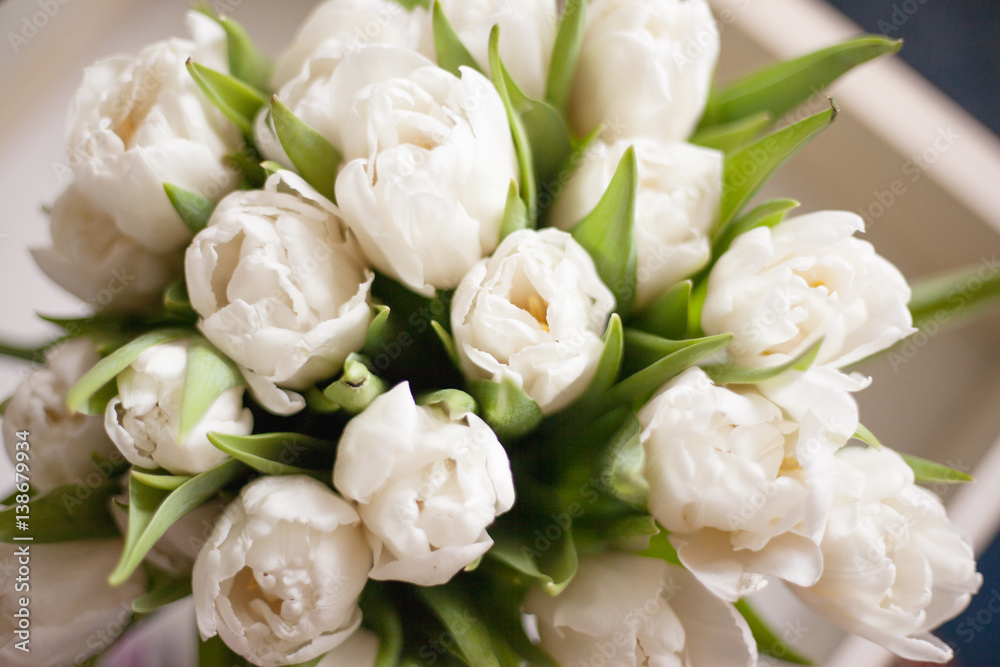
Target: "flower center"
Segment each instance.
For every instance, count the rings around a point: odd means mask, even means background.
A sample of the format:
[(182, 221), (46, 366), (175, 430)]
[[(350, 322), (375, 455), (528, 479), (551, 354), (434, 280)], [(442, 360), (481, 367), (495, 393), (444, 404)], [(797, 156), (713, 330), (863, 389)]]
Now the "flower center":
[(796, 457), (784, 457), (779, 468), (779, 474), (786, 475), (795, 472), (802, 471), (802, 467)]
[(245, 566), (234, 576), (234, 589), (241, 590), (248, 600), (247, 607), (252, 610), (260, 604), (264, 604), (276, 616), (281, 616), (282, 599), (272, 593), (261, 588), (250, 566)]
[(528, 297), (526, 310), (539, 324), (545, 332), (549, 332), (549, 326), (547, 320), (547, 309), (548, 305), (538, 294), (533, 294)]

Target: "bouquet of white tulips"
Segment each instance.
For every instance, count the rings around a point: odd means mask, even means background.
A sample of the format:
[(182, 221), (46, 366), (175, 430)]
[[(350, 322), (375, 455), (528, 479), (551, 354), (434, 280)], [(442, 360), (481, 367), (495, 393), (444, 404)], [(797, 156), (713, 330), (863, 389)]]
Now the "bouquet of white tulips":
[(935, 321), (1000, 295), (996, 278), (953, 300), (962, 272), (914, 287), (864, 239), (862, 218), (840, 210), (788, 215), (798, 202), (754, 198), (769, 175), (837, 118), (837, 105), (792, 123), (789, 113), (852, 67), (900, 48), (896, 41), (868, 35), (756, 72), (728, 85), (712, 85), (720, 34), (705, 0), (328, 0), (315, 9), (285, 53), (272, 63), (237, 23), (203, 6), (189, 15), (189, 34), (87, 68), (70, 113), (67, 144), (75, 180), (50, 208), (52, 246), (33, 252), (43, 272), (94, 308), (91, 317), (54, 321), (66, 335), (36, 350), (2, 349), (40, 363), (5, 404), (3, 436), (17, 479), (0, 515), (0, 663), (12, 665), (93, 664), (138, 618), (192, 595), (203, 665), (395, 666), (755, 665), (761, 653), (808, 665), (809, 646), (786, 646), (755, 612), (754, 592), (782, 585), (831, 621), (912, 661), (946, 662), (952, 650), (930, 632), (965, 608), (981, 584), (971, 546), (920, 482), (969, 481), (966, 475), (886, 448), (861, 424), (854, 395), (872, 382), (855, 367)]

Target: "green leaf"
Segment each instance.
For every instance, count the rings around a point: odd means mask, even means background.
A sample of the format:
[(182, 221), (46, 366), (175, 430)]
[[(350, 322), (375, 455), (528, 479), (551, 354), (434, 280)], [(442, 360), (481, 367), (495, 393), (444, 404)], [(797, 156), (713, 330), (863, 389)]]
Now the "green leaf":
[(271, 103), (271, 119), (278, 139), (289, 158), (302, 177), (321, 194), (332, 202), (335, 202), (335, 181), (343, 156), (328, 140), (293, 114), (290, 109), (274, 96)]
[(692, 288), (692, 281), (687, 280), (677, 284), (662, 294), (639, 315), (634, 320), (632, 324), (636, 328), (667, 339), (676, 339), (683, 338), (687, 332), (688, 311)]
[(725, 228), (740, 212), (766, 181), (777, 169), (836, 119), (838, 112), (836, 104), (831, 99), (831, 108), (757, 140), (725, 158), (722, 208), (718, 228)]
[[(85, 337), (90, 339), (102, 356), (114, 351), (148, 328), (146, 321), (138, 315), (123, 313), (97, 314), (82, 318), (71, 319), (51, 317), (38, 313), (37, 316), (44, 321), (52, 323), (63, 329), (69, 338)], [(42, 362), (42, 352), (65, 338), (61, 338), (47, 344), (40, 349), (35, 361)]]
[(264, 52), (257, 48), (244, 28), (238, 23), (224, 16), (220, 16), (215, 19), (226, 32), (227, 38), (229, 69), (232, 75), (261, 91), (269, 91), (274, 65)]
[(757, 227), (774, 227), (783, 220), (787, 212), (799, 206), (799, 202), (791, 199), (776, 199), (764, 203), (756, 207), (740, 218), (733, 221), (725, 227), (717, 230), (713, 244), (712, 256), (717, 259), (728, 250), (734, 240), (741, 235)]
[(303, 392), (306, 403), (307, 409), (313, 412), (321, 414), (327, 414), (339, 412), (342, 409), (340, 405), (328, 399), (319, 388), (312, 386)]
[[(642, 503), (643, 511), (634, 514), (623, 516), (610, 522), (605, 526), (599, 524), (598, 534), (611, 549), (634, 550), (637, 538), (643, 538), (647, 541), (657, 534), (659, 530), (653, 517), (645, 513), (645, 501), (648, 491), (648, 485), (643, 478), (634, 478), (642, 483), (637, 489), (635, 498), (631, 504)], [(581, 526), (586, 531), (587, 525)]]
[(456, 587), (442, 586), (416, 587), (416, 591), (452, 635), (462, 655), (468, 664), (478, 667), (501, 667), (496, 656), (493, 642), (488, 624), (481, 622), (473, 606), (464, 593)]
[(480, 406), (481, 416), (501, 440), (506, 441), (517, 439), (533, 431), (542, 420), (542, 413), (537, 403), (526, 394), (510, 380), (499, 383), (487, 380), (475, 380), (469, 383), (470, 392)]
[(481, 71), (475, 60), (464, 45), (454, 30), (439, 2), (434, 2), (432, 12), (433, 37), (438, 65), (442, 68), (456, 76), (461, 77), (460, 67), (469, 67), (477, 71)]
[(366, 586), (360, 601), (364, 623), (379, 635), (380, 644), (373, 667), (396, 667), (399, 662), (402, 651), (403, 639), (403, 629), (399, 614), (383, 585), (371, 579)]
[(0, 342), (0, 356), (36, 363), (44, 363), (44, 351), (55, 343), (47, 343), (38, 347), (28, 348), (8, 343)]
[[(14, 505), (16, 501), (17, 496), (20, 495), (16, 490), (6, 498), (0, 501), (0, 506), (8, 507)], [(27, 494), (29, 497), (29, 499), (33, 499), (37, 496), (37, 492), (34, 488), (29, 486)]]
[(476, 413), (478, 409), (475, 399), (470, 395), (458, 389), (443, 389), (419, 396), (416, 400), (417, 405), (433, 407), (442, 410), (449, 420), (455, 420), (470, 412)]
[(717, 384), (754, 384), (774, 378), (787, 371), (791, 370), (804, 371), (811, 367), (823, 343), (822, 338), (797, 357), (783, 364), (775, 366), (754, 368), (745, 368), (729, 364), (723, 364), (706, 366), (703, 370)]
[(840, 44), (785, 62), (765, 67), (711, 94), (701, 126), (705, 127), (733, 121), (764, 112), (777, 119), (794, 110), (809, 99), (820, 94), (822, 90), (842, 75), (858, 65), (884, 54), (898, 52), (903, 42), (880, 36), (869, 35), (852, 39)]
[(637, 410), (643, 405), (668, 381), (688, 368), (726, 348), (732, 340), (732, 334), (727, 333), (705, 338), (685, 341), (688, 345), (664, 357), (655, 363), (622, 381), (614, 387), (606, 394), (605, 401), (606, 406), (630, 405)]
[(326, 399), (339, 406), (350, 414), (359, 414), (379, 396), (388, 391), (384, 380), (372, 372), (366, 360), (358, 354), (351, 353), (345, 361), (341, 377), (324, 389), (323, 394)]
[[(639, 439), (641, 424), (633, 411), (622, 426), (609, 441), (603, 459), (601, 479), (607, 491), (617, 498), (645, 509), (647, 502), (649, 487), (642, 473), (645, 458), (644, 451)], [(611, 537), (605, 534), (604, 539)]]
[(276, 173), (288, 169), (285, 166), (270, 160), (265, 160), (260, 163), (261, 168), (265, 171), (265, 178), (270, 176)]
[(260, 154), (254, 149), (249, 146), (241, 150), (225, 155), (225, 162), (239, 172), (242, 177), (242, 184), (245, 189), (259, 189), (263, 187), (269, 174), (263, 166)]
[(521, 199), (516, 181), (512, 180), (509, 188), (503, 217), (500, 230), (500, 240), (502, 240), (512, 233), (529, 227), (529, 219), (527, 210), (523, 200)]
[(453, 365), (457, 368), (461, 368), (461, 363), (457, 351), (456, 345), (452, 336), (439, 321), (431, 320), (430, 324), (434, 332), (442, 344), (447, 354)]
[(243, 377), (232, 361), (220, 352), (206, 340), (200, 337), (193, 337), (189, 343), (179, 422), (179, 439), (183, 439), (202, 418), (208, 410), (223, 393), (230, 389), (244, 384)]
[[(502, 72), (505, 90), (509, 98), (511, 107), (519, 119), (524, 132), (524, 137), (528, 142), (536, 184), (545, 184), (556, 180), (560, 171), (574, 152), (574, 145), (570, 130), (563, 115), (547, 102), (533, 99), (524, 94), (504, 68)], [(535, 227), (534, 212), (528, 210), (529, 226)], [(544, 208), (551, 206), (552, 200), (540, 205)]]
[(587, 0), (568, 0), (563, 11), (554, 45), (547, 78), (546, 99), (556, 109), (565, 114), (582, 44), (586, 20)]
[(375, 315), (368, 328), (364, 345), (362, 349), (363, 353), (369, 354), (378, 350), (384, 342), (384, 337), (386, 330), (386, 326), (390, 316), (390, 307), (386, 305), (374, 305), (375, 311)]
[(213, 432), (208, 434), (209, 441), (216, 447), (253, 469), (268, 475), (292, 475), (299, 474), (312, 475), (317, 472), (322, 472), (324, 480), (332, 469), (335, 456), (336, 444), (297, 433), (281, 433), (259, 434), (245, 436)]
[(202, 640), (199, 635), (198, 656), (198, 667), (254, 667), (251, 663), (231, 650), (217, 634), (207, 640)]
[(704, 332), (701, 326), (701, 317), (704, 304), (707, 297), (707, 280), (703, 280), (697, 284), (692, 292), (688, 307), (688, 326), (687, 333), (688, 337), (699, 337), (704, 336)]
[(586, 389), (576, 401), (581, 405), (586, 405), (604, 394), (614, 383), (617, 378), (621, 368), (624, 353), (623, 340), (623, 329), (621, 320), (617, 313), (612, 313), (603, 337), (604, 346), (594, 374)]
[(205, 228), (216, 206), (214, 202), (199, 195), (180, 188), (172, 184), (164, 182), (163, 187), (170, 202), (182, 221), (188, 228), (192, 234), (196, 234)]
[[(521, 115), (532, 148), (537, 178), (544, 183), (555, 181), (562, 166), (573, 152), (573, 146), (568, 128), (565, 123), (549, 105), (533, 100), (531, 108)], [(553, 202), (548, 202), (549, 207)]]
[(686, 348), (697, 342), (709, 340), (709, 338), (687, 339), (676, 340), (664, 338), (656, 335), (634, 329), (626, 329), (624, 333), (625, 361), (623, 372), (626, 377), (632, 376), (669, 355)]
[(132, 478), (136, 479), (141, 483), (155, 489), (167, 491), (173, 491), (194, 477), (190, 475), (178, 475), (144, 472), (134, 467), (131, 472)]
[[(31, 498), (27, 504), (28, 515), (16, 513), (16, 505), (0, 511), (0, 542), (11, 543), (18, 537), (31, 536), (34, 543), (51, 543), (102, 538), (118, 537), (118, 530), (109, 510), (111, 500), (117, 492), (117, 484), (114, 479), (105, 478), (95, 486), (84, 484), (72, 484), (56, 487), (44, 495)], [(25, 531), (17, 528), (17, 519), (25, 521), (28, 527)]]
[(922, 329), (952, 324), (954, 320), (981, 313), (1000, 302), (1000, 264), (994, 259), (985, 259), (979, 264), (965, 267), (922, 279), (913, 284), (909, 308), (912, 313), (915, 327)]
[(191, 305), (185, 282), (181, 280), (168, 285), (163, 294), (163, 306), (166, 313), (174, 318), (188, 320), (193, 324), (197, 322), (198, 316)]
[(66, 406), (72, 412), (82, 412), (84, 407), (93, 396), (110, 383), (142, 353), (154, 346), (192, 335), (192, 330), (175, 328), (176, 329), (160, 329), (140, 336), (100, 361), (83, 376), (67, 393)]
[(615, 295), (618, 313), (625, 317), (629, 312), (635, 292), (637, 277), (637, 254), (635, 230), (635, 211), (638, 183), (638, 169), (634, 147), (630, 147), (624, 154), (609, 186), (594, 210), (572, 228), (571, 234), (589, 253), (602, 280)]
[[(585, 404), (576, 403), (546, 421), (537, 438), (532, 443), (532, 454), (534, 458), (541, 458), (544, 467), (536, 464), (535, 468), (554, 481), (561, 504), (567, 506), (585, 499), (588, 505), (594, 502), (593, 495), (583, 498), (583, 490), (600, 485), (599, 477), (605, 463), (603, 457), (633, 411), (628, 406), (608, 404), (606, 394)], [(519, 504), (527, 506), (522, 497), (524, 489), (519, 488)], [(565, 443), (573, 443), (570, 448)]]
[(129, 485), (130, 497), (128, 527), (124, 550), (117, 566), (109, 577), (111, 585), (119, 585), (125, 582), (139, 565), (149, 551), (174, 523), (190, 511), (200, 506), (244, 470), (239, 461), (229, 460), (210, 470), (194, 477), (172, 491), (167, 491), (145, 485), (133, 475)]
[(289, 666), (292, 667), (317, 667), (324, 657), (325, 656), (321, 655), (309, 660)]
[(584, 392), (571, 404), (557, 413), (549, 421), (549, 426), (554, 425), (555, 431), (563, 434), (563, 438), (575, 439), (573, 432), (580, 424), (592, 418), (595, 410), (602, 411), (605, 394), (613, 385), (617, 379), (623, 363), (624, 348), (623, 343), (623, 329), (620, 317), (613, 312), (603, 337), (604, 346), (593, 377)]
[(901, 457), (913, 471), (917, 482), (928, 483), (964, 483), (974, 481), (973, 477), (965, 473), (926, 459), (906, 454), (900, 453)]
[(489, 45), (489, 56), (490, 76), (504, 104), (516, 150), (520, 169), (520, 183), (529, 219), (529, 226), (533, 227), (537, 210), (537, 189), (533, 154), (526, 130), (519, 115), (513, 105), (511, 92), (508, 86), (509, 77), (501, 61), (498, 50), (499, 36), (499, 26), (495, 25), (491, 31)]
[(514, 107), (521, 119), (531, 150), (536, 180), (544, 184), (555, 180), (561, 168), (573, 153), (574, 149), (571, 133), (562, 115), (546, 102), (531, 99), (521, 93), (512, 80), (508, 79), (507, 84)]
[(148, 614), (166, 605), (186, 597), (192, 594), (191, 581), (190, 576), (163, 576), (144, 594), (133, 600), (131, 604), (132, 611), (139, 614)]
[(206, 97), (211, 102), (248, 137), (253, 136), (253, 125), (256, 114), (267, 102), (266, 95), (253, 87), (233, 77), (195, 63), (190, 58), (187, 62), (187, 69), (197, 85)]
[[(556, 505), (555, 513), (543, 514), (533, 513), (530, 518), (526, 517), (515, 526), (509, 523), (491, 528), (491, 535), (494, 539), (494, 546), (488, 551), (487, 555), (539, 583), (547, 593), (554, 596), (562, 592), (576, 574), (578, 558), (572, 535), (570, 515)], [(545, 530), (554, 525), (559, 530), (555, 539), (545, 535)], [(552, 516), (563, 518), (567, 521), (567, 525), (556, 524)]]
[(876, 449), (880, 450), (882, 449), (882, 445), (876, 436), (872, 432), (859, 422), (856, 431), (852, 437), (863, 442)]
[(495, 637), (503, 640), (517, 657), (509, 661), (512, 666), (520, 667), (526, 660), (529, 665), (540, 667), (558, 667), (554, 660), (528, 638), (522, 620), (521, 606), (530, 586), (530, 582), (522, 581), (519, 575), (496, 561), (486, 560), (478, 575), (465, 579), (466, 589), (473, 593), (473, 599)]
[(747, 622), (761, 654), (777, 658), (786, 662), (802, 665), (814, 665), (810, 659), (797, 653), (778, 637), (756, 613), (745, 600), (741, 599), (733, 604)]
[(642, 556), (662, 560), (675, 565), (683, 567), (680, 561), (676, 551), (670, 542), (667, 531), (661, 529), (659, 533), (651, 537), (648, 548), (638, 553)]
[(759, 135), (774, 120), (768, 112), (762, 112), (742, 118), (700, 130), (690, 139), (690, 143), (724, 152), (728, 152), (741, 147)]
[(111, 381), (102, 387), (87, 399), (79, 411), (82, 414), (93, 416), (101, 416), (105, 414), (107, 406), (110, 402), (118, 393), (117, 382)]
[(391, 0), (394, 2), (404, 8), (406, 11), (411, 12), (418, 7), (428, 9), (431, 0)]

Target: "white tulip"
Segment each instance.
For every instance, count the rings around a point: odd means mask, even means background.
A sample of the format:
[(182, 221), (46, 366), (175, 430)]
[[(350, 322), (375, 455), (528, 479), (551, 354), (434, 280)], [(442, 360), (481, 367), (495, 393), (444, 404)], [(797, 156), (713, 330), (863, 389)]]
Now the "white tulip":
[(313, 659), (344, 644), (358, 628), (363, 617), (357, 603), (373, 562), (358, 515), (346, 501), (317, 480), (303, 476), (264, 476), (246, 485), (217, 523), (215, 530), (195, 563), (192, 582), (198, 625), (203, 640), (218, 634), (230, 648), (255, 664), (266, 667), (295, 664)]
[(496, 516), (511, 508), (515, 497), (507, 454), (488, 425), (473, 413), (448, 414), (436, 407), (417, 406), (405, 382), (376, 399), (367, 409), (349, 422), (341, 437), (333, 476), (334, 486), (347, 498), (354, 501), (364, 524), (375, 555), (375, 566), (370, 575), (372, 579), (406, 581), (426, 586), (442, 584), (485, 553), (494, 544), (486, 530)]
[(110, 213), (120, 230), (154, 253), (177, 251), (190, 240), (191, 233), (174, 210), (162, 187), (165, 181), (214, 201), (237, 186), (236, 173), (224, 163), (224, 156), (240, 149), (242, 142), (239, 132), (201, 93), (184, 64), (189, 58), (213, 69), (228, 71), (224, 31), (208, 17), (192, 11), (187, 18), (194, 40), (173, 39), (149, 45), (134, 57), (121, 56), (102, 61), (87, 69), (70, 114), (68, 137), (69, 158), (78, 186)]
[[(425, 25), (429, 20), (429, 12), (418, 5), (410, 13), (399, 3), (392, 0), (329, 0), (316, 7), (299, 30), (290, 47), (277, 61), (272, 81), (274, 89), (281, 91), (281, 98), (296, 106), (294, 100), (300, 99), (315, 81), (328, 78), (340, 63), (352, 57), (371, 43), (394, 45), (409, 50), (420, 50), (430, 57), (434, 54), (433, 45), (425, 36)], [(254, 129), (256, 141), (263, 155), (272, 160), (291, 168), (292, 162), (277, 138), (268, 107), (263, 107), (257, 116)], [(322, 109), (312, 109), (322, 114)], [(301, 113), (304, 109), (295, 107)]]
[[(59, 486), (82, 482), (96, 470), (102, 474), (93, 461), (94, 453), (102, 457), (117, 456), (114, 445), (105, 432), (103, 418), (68, 412), (66, 405), (66, 393), (100, 358), (90, 339), (80, 338), (64, 342), (46, 353), (47, 366), (30, 373), (16, 390), (4, 412), (3, 431), (5, 447), (12, 462), (18, 451), (27, 451), (31, 486), (40, 494)], [(27, 448), (17, 446), (23, 441), (16, 433), (28, 431)]]
[(667, 384), (638, 414), (642, 429), (640, 438), (645, 454), (643, 473), (649, 485), (649, 511), (666, 528), (683, 564), (717, 595), (731, 601), (762, 588), (767, 574), (808, 586), (819, 578), (823, 564), (819, 546), (838, 479), (833, 454), (857, 429), (857, 409), (853, 399), (827, 377), (782, 378), (772, 391), (821, 395), (823, 400), (807, 405), (803, 403), (799, 422), (751, 386), (719, 387), (699, 368), (691, 368)]
[(108, 403), (105, 413), (105, 426), (108, 434), (128, 461), (143, 468), (161, 468), (178, 475), (192, 475), (204, 472), (225, 461), (229, 456), (212, 445), (207, 436), (210, 431), (245, 436), (252, 432), (253, 418), (249, 409), (243, 407), (243, 387), (232, 387), (222, 392), (185, 436), (180, 438), (180, 417), (185, 381), (189, 341), (180, 341), (157, 345), (145, 351), (127, 368), (119, 374), (117, 380), (118, 394)]
[(74, 295), (88, 303), (95, 311), (107, 309), (135, 309), (158, 303), (168, 282), (182, 274), (181, 255), (177, 254), (154, 254), (121, 232), (110, 215), (87, 197), (79, 186), (71, 185), (53, 204), (49, 218), (52, 246), (31, 251), (37, 265), (49, 278)]
[(451, 308), (452, 329), (463, 372), (471, 379), (511, 380), (538, 404), (544, 413), (552, 413), (568, 405), (584, 391), (592, 378), (603, 350), (602, 334), (614, 306), (614, 295), (600, 280), (590, 256), (569, 234), (552, 228), (539, 231), (523, 230), (510, 234), (491, 257), (480, 262), (464, 278), (455, 293)]
[(631, 145), (635, 148), (639, 178), (636, 207), (637, 277), (636, 308), (642, 308), (676, 283), (703, 268), (710, 256), (709, 230), (717, 217), (721, 205), (723, 153), (681, 142), (669, 143), (646, 138), (634, 140), (620, 140), (610, 144), (598, 140), (590, 147), (583, 161), (557, 199), (551, 212), (550, 223), (568, 231), (594, 209), (611, 183), (622, 156)]
[(798, 596), (813, 609), (830, 618), (849, 631), (878, 643), (907, 660), (941, 663), (950, 661), (953, 650), (930, 633), (935, 628), (961, 613), (981, 586), (971, 545), (949, 520), (937, 495), (915, 485), (913, 472), (893, 450), (883, 449), (847, 447), (836, 456), (843, 477), (821, 546), (825, 563), (823, 576), (810, 588), (792, 587)]
[(687, 139), (702, 116), (708, 97), (719, 50), (719, 33), (706, 0), (592, 0), (587, 7), (587, 24), (570, 100), (570, 120), (578, 135), (586, 135), (604, 124), (603, 137), (609, 141), (622, 137), (650, 137), (668, 141), (681, 141)]
[(235, 192), (220, 203), (205, 229), (199, 233), (188, 250), (185, 265), (190, 300), (201, 317), (199, 328), (212, 343), (240, 366), (256, 399), (267, 409), (278, 414), (292, 414), (304, 408), (303, 396), (288, 390), (301, 390), (337, 373), (348, 355), (362, 347), (372, 315), (367, 299), (375, 275), (364, 266), (356, 245), (343, 228), (336, 208), (292, 172), (278, 172), (269, 178), (263, 190)]
[[(132, 616), (131, 601), (145, 591), (145, 579), (138, 572), (120, 586), (113, 587), (107, 583), (107, 578), (115, 567), (125, 546), (122, 539), (103, 539), (44, 544), (21, 543), (0, 545), (0, 663), (13, 666), (81, 665), (90, 657), (111, 646), (127, 627)], [(24, 628), (15, 614), (26, 605), (29, 610), (28, 627)], [(17, 643), (27, 640), (30, 653), (17, 648)], [(17, 635), (27, 629), (27, 635)], [(28, 605), (21, 604), (26, 597)]]
[(822, 211), (785, 220), (774, 228), (761, 227), (741, 235), (716, 263), (710, 275), (702, 315), (702, 326), (707, 334), (733, 333), (734, 339), (728, 350), (737, 364), (755, 367), (781, 365), (800, 355), (823, 339), (815, 364), (840, 368), (887, 348), (915, 331), (909, 309), (910, 287), (897, 268), (877, 254), (870, 243), (853, 237), (854, 232), (865, 230), (862, 218), (850, 212)]
[(678, 666), (748, 667), (756, 664), (757, 651), (747, 623), (732, 606), (715, 597), (682, 568), (663, 561), (624, 553), (606, 553), (581, 558), (574, 579), (560, 595), (553, 597), (536, 586), (525, 601), (525, 612), (537, 616), (542, 648), (562, 666), (605, 665), (609, 667)]
[[(331, 71), (342, 60), (349, 58), (367, 44), (376, 43), (390, 44), (414, 50), (419, 49), (423, 34), (422, 23), (429, 14), (423, 7), (415, 7), (411, 13), (395, 0), (328, 0), (315, 7), (299, 29), (290, 46), (277, 61), (272, 82), (275, 89), (281, 89), (298, 76), (311, 77), (311, 71), (326, 66)], [(310, 71), (302, 71), (308, 65)]]
[[(535, 99), (545, 99), (547, 79), (555, 38), (559, 14), (556, 0), (439, 0), (440, 6), (461, 41), (484, 72), (490, 72), (488, 53), (490, 34), (495, 24), (500, 26), (499, 54), (504, 65), (513, 80), (526, 95)], [(432, 31), (428, 23), (426, 42), (432, 42)]]
[(366, 46), (332, 70), (311, 71), (308, 79), (300, 77), (280, 91), (279, 96), (296, 115), (341, 149), (345, 162), (336, 183), (336, 196), (345, 221), (355, 233), (366, 256), (375, 267), (415, 291), (429, 296), (437, 288), (454, 288), (473, 264), (496, 247), (509, 185), (518, 173), (511, 134), (502, 102), (491, 82), (479, 73), (466, 68), (459, 79), (415, 52), (381, 44)]

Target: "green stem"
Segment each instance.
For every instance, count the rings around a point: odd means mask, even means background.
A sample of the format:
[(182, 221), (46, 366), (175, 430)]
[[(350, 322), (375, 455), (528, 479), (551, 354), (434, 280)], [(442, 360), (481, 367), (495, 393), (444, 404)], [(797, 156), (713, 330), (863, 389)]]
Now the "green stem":
[(43, 356), (45, 351), (53, 344), (51, 342), (36, 348), (30, 348), (13, 345), (0, 341), (0, 356), (4, 356), (31, 362), (39, 362)]

